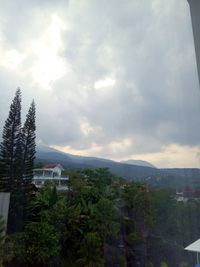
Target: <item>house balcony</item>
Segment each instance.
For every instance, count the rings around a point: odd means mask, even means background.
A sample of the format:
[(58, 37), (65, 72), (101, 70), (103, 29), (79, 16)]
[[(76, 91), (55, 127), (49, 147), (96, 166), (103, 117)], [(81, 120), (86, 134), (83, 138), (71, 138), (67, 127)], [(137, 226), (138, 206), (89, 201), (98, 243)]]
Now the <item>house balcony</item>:
[(48, 181), (55, 185), (57, 190), (60, 191), (64, 191), (68, 190), (67, 182), (69, 179), (69, 177), (59, 176), (53, 176), (55, 177), (49, 176), (43, 176), (34, 175), (33, 180), (33, 184), (38, 188), (42, 188), (47, 181)]

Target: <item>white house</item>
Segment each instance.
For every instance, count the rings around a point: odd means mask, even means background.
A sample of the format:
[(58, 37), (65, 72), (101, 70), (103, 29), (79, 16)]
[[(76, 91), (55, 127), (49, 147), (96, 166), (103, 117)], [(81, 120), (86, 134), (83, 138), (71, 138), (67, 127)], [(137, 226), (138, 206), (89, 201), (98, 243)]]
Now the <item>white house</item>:
[(34, 177), (33, 178), (33, 182), (37, 188), (41, 188), (44, 185), (45, 181), (49, 181), (54, 182), (58, 190), (66, 190), (68, 189), (67, 184), (67, 182), (69, 178), (65, 176), (62, 176), (62, 171), (65, 169), (59, 164), (46, 164), (42, 167), (44, 168), (38, 168), (33, 170)]

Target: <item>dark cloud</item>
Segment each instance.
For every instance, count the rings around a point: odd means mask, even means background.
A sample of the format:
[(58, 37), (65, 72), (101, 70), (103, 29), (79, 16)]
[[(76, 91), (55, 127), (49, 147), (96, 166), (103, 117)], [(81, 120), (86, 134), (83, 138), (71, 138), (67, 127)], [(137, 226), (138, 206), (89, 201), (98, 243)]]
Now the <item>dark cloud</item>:
[[(168, 1), (162, 4), (156, 0), (126, 1), (43, 1), (7, 1), (1, 4), (0, 34), (1, 38), (0, 52), (5, 52), (14, 49), (25, 56), (17, 69), (6, 65), (5, 61), (0, 65), (1, 69), (0, 81), (4, 90), (0, 90), (1, 125), (15, 87), (21, 86), (23, 90), (24, 104), (28, 106), (33, 96), (36, 100), (37, 106), (37, 128), (38, 138), (44, 143), (53, 145), (66, 146), (79, 150), (89, 150), (95, 144), (101, 147), (100, 156), (127, 156), (137, 153), (153, 152), (160, 151), (163, 146), (174, 144), (192, 146), (199, 146), (200, 127), (199, 120), (199, 114), (200, 110), (198, 84), (190, 19), (187, 1)], [(48, 39), (45, 35), (54, 14), (57, 16), (66, 27), (60, 34), (62, 43), (55, 52), (56, 59), (66, 66), (65, 74), (45, 85), (35, 81), (33, 77), (33, 66), (37, 66), (40, 59), (34, 52), (32, 47), (34, 43), (45, 38), (45, 44), (48, 45)], [(107, 78), (114, 80), (115, 84), (96, 89), (94, 83)], [(49, 65), (54, 64), (55, 60), (50, 61)], [(57, 45), (53, 43), (52, 48)]]

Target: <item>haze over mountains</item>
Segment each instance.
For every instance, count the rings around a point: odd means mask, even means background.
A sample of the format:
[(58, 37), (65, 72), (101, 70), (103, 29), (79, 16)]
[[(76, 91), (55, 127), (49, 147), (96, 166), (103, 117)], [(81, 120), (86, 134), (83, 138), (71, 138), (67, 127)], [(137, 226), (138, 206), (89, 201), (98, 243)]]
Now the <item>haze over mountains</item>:
[(36, 156), (37, 162), (50, 163), (60, 163), (65, 169), (70, 170), (74, 170), (88, 168), (94, 169), (97, 168), (108, 168), (114, 175), (128, 179), (144, 182), (154, 186), (169, 187), (178, 188), (179, 186), (183, 188), (184, 186), (189, 185), (200, 185), (200, 169), (194, 168), (182, 168), (160, 169), (155, 167), (148, 162), (135, 160), (130, 160), (123, 162), (116, 162), (108, 159), (92, 157), (87, 157), (75, 155), (68, 154), (46, 146), (37, 145), (37, 152)]
[[(65, 153), (56, 149), (46, 146), (42, 145), (38, 145), (37, 148), (37, 158), (42, 158), (44, 157), (48, 159), (49, 155), (51, 160), (53, 154), (50, 153), (56, 153), (56, 155), (54, 154), (56, 156), (55, 161), (56, 159), (61, 160), (66, 160), (66, 159), (75, 161), (81, 163), (85, 163), (92, 160), (97, 160), (105, 162), (118, 162), (111, 160), (102, 158), (92, 157), (83, 156), (68, 154), (70, 153)], [(117, 163), (119, 163), (133, 165), (147, 167), (156, 168), (154, 165), (146, 161), (140, 160), (136, 160), (130, 159), (132, 160), (121, 161)]]
[(54, 162), (62, 164), (64, 168), (69, 169), (95, 168), (109, 168), (112, 173), (118, 176), (124, 177), (129, 179), (136, 178), (140, 178), (157, 173), (157, 169), (149, 163), (144, 161), (134, 161), (134, 160), (123, 162), (118, 162), (111, 160), (102, 158), (90, 157), (81, 156), (65, 153), (49, 147), (45, 146), (37, 145), (37, 153), (36, 155), (37, 161), (46, 162)]
[(155, 166), (150, 163), (146, 161), (140, 160), (128, 160), (124, 161), (120, 161), (121, 163), (133, 165), (142, 166), (155, 168)]

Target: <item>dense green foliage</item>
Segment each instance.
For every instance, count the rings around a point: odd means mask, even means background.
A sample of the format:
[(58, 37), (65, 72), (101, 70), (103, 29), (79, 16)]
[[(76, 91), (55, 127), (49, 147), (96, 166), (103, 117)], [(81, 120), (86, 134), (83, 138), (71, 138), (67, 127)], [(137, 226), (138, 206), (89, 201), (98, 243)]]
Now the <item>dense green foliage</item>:
[(116, 266), (164, 266), (181, 267), (196, 263), (192, 255), (184, 251), (184, 247), (198, 238), (200, 231), (199, 219), (200, 215), (200, 203), (197, 199), (186, 202), (177, 202), (174, 197), (166, 191), (158, 190), (151, 190), (141, 183), (129, 182), (115, 177), (106, 169), (99, 169), (69, 173), (68, 190), (63, 194), (58, 194), (55, 187), (52, 183), (48, 183), (29, 200), (26, 212), (26, 218), (24, 230), (6, 237), (3, 250), (7, 249), (9, 253), (9, 258), (3, 258), (4, 266), (38, 266), (42, 267), (51, 266), (81, 267)]

